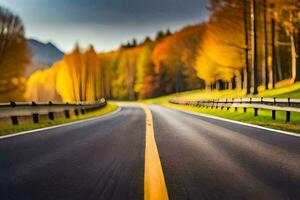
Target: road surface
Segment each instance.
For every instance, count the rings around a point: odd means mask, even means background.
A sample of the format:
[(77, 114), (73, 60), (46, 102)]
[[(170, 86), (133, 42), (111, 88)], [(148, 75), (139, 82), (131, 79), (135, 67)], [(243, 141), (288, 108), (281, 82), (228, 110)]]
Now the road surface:
[(6, 138), (0, 140), (0, 200), (13, 199), (31, 200), (40, 199), (106, 199), (124, 199), (135, 200), (144, 199), (145, 168), (146, 126), (153, 126), (156, 145), (169, 199), (266, 199), (300, 199), (300, 137), (292, 136), (206, 117), (193, 115), (152, 104), (151, 108), (153, 124), (145, 121), (146, 115), (142, 107), (123, 107), (119, 112), (84, 122), (42, 131)]

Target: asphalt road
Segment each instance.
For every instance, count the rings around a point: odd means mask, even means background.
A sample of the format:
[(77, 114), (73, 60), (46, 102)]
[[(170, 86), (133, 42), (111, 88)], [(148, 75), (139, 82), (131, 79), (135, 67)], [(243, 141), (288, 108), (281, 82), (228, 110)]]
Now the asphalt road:
[[(126, 199), (133, 200), (144, 199), (145, 121), (145, 114), (141, 108), (133, 107), (126, 107), (117, 113), (86, 122), (25, 135), (8, 138), (0, 140), (0, 199), (92, 199)], [(273, 199), (300, 199), (300, 138), (214, 119), (189, 114), (154, 105), (149, 107), (152, 111), (155, 137), (168, 193), (170, 199)]]
[(281, 134), (268, 131), (204, 117), (200, 117), (169, 109), (157, 106), (152, 106), (154, 121), (154, 130), (168, 189), (170, 199), (273, 199), (300, 199), (300, 138)]
[(143, 199), (144, 152), (145, 134), (145, 115), (143, 109), (133, 108), (125, 108), (119, 112), (109, 116), (95, 120), (69, 126), (53, 129), (39, 133), (28, 134), (0, 140), (0, 155), (1, 159), (0, 168), (0, 200), (10, 199), (27, 200), (44, 200), (48, 199), (55, 200), (64, 199), (69, 200), (84, 199)]

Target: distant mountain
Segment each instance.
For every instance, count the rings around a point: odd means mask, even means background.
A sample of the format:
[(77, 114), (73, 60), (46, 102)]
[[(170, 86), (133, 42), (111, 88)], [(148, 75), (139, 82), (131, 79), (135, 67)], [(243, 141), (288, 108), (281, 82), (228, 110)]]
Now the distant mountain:
[(27, 71), (26, 72), (26, 76), (30, 75), (32, 73), (36, 70), (50, 67), (52, 64), (59, 60), (63, 58), (64, 54), (64, 53), (51, 43), (43, 43), (39, 41), (32, 39), (28, 39), (27, 42), (29, 48), (32, 54), (32, 65), (28, 67)]

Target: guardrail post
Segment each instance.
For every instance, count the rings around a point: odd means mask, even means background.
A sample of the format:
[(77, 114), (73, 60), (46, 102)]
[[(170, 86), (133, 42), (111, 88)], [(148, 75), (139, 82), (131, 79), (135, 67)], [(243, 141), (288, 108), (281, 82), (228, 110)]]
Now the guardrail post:
[(254, 108), (254, 116), (258, 116), (258, 108)]
[(20, 123), (18, 121), (18, 117), (16, 116), (11, 116), (11, 120), (13, 125), (17, 125)]
[(250, 98), (250, 104), (252, 104), (252, 98)]
[(263, 104), (263, 97), (261, 97), (260, 102), (261, 100), (261, 104)]
[(242, 108), (244, 109), (244, 113), (248, 112), (247, 111), (247, 108), (246, 107)]
[(288, 106), (291, 106), (290, 98), (288, 98)]
[(224, 102), (223, 100), (222, 110), (224, 107), (228, 107), (227, 106), (228, 99), (226, 97), (225, 101), (225, 105)]
[(290, 115), (291, 115), (290, 111), (286, 111), (286, 122), (290, 122)]
[(81, 113), (84, 114), (85, 114), (85, 110), (83, 109), (81, 109)]
[(274, 101), (273, 104), (276, 105), (276, 97), (274, 97)]
[(39, 123), (39, 114), (37, 113), (33, 113), (32, 118), (33, 116), (33, 122), (34, 124)]
[(236, 106), (235, 108), (235, 112), (237, 112), (238, 108)]
[(70, 117), (70, 115), (69, 110), (65, 110), (64, 112), (65, 114), (65, 116), (68, 120)]
[(230, 106), (227, 106), (227, 112), (230, 108)]
[(75, 116), (78, 116), (79, 114), (78, 110), (76, 109), (74, 110)]
[(54, 120), (54, 113), (53, 112), (49, 112), (48, 115), (48, 116), (50, 120)]
[(275, 120), (276, 118), (276, 111), (274, 110), (272, 110), (272, 120)]
[(13, 107), (17, 106), (15, 105), (17, 104), (13, 101), (10, 101), (10, 105)]

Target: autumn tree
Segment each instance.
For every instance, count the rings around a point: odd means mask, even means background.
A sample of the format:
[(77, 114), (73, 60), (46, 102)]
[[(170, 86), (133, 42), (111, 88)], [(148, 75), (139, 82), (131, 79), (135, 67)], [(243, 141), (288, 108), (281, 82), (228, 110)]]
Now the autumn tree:
[(21, 100), (23, 95), (24, 90), (23, 85), (25, 84), (25, 80), (23, 77), (26, 67), (30, 62), (30, 56), (24, 36), (24, 29), (23, 24), (19, 17), (15, 15), (8, 10), (4, 8), (0, 7), (0, 101)]
[(300, 28), (300, 2), (296, 0), (273, 0), (269, 2), (271, 7), (271, 11), (273, 19), (283, 27), (290, 39), (291, 64), (292, 72), (291, 83), (293, 83), (300, 80), (300, 64), (299, 58), (300, 52), (299, 48)]
[[(219, 85), (224, 83), (226, 87), (230, 86), (231, 88), (235, 85), (239, 85), (242, 86), (241, 82), (243, 81), (244, 77), (245, 62), (245, 48), (246, 48), (244, 35), (243, 6), (242, 2), (236, 1), (218, 1), (216, 0), (211, 2), (211, 8), (212, 14), (210, 20), (206, 23), (205, 32), (199, 45), (199, 49), (197, 54), (196, 65), (197, 73), (200, 78), (205, 80), (206, 84), (211, 85), (216, 83), (218, 88), (224, 88)], [(246, 84), (249, 84), (250, 80), (246, 78)], [(240, 83), (235, 84), (236, 80)], [(246, 71), (247, 75), (250, 72)]]
[(94, 48), (91, 44), (90, 46), (83, 56), (83, 64), (82, 68), (84, 68), (83, 72), (84, 78), (84, 100), (98, 100), (104, 96), (104, 83), (103, 79), (104, 79), (103, 75), (103, 71), (100, 67), (99, 60), (98, 56), (94, 49)]
[(155, 41), (157, 41), (157, 42), (163, 39), (168, 36), (172, 35), (171, 31), (168, 29), (167, 28), (166, 32), (165, 32), (161, 30), (157, 32), (155, 37)]
[(33, 73), (28, 79), (26, 83), (26, 89), (25, 96), (27, 100), (32, 101), (41, 101), (45, 102), (52, 101), (60, 101), (62, 100), (69, 101), (73, 100), (73, 96), (72, 91), (70, 87), (72, 87), (69, 74), (67, 74), (63, 65), (62, 60), (51, 67), (51, 68), (43, 70), (38, 70)]
[(152, 58), (156, 69), (158, 81), (161, 85), (160, 87), (162, 91), (161, 93), (179, 92), (193, 89), (201, 87), (201, 80), (197, 77), (195, 67), (194, 69), (195, 61), (195, 56), (197, 52), (199, 43), (202, 38), (203, 31), (205, 25), (201, 24), (199, 25), (187, 27), (167, 37), (163, 40), (157, 44), (154, 50)]
[(136, 77), (135, 90), (135, 91), (138, 95), (138, 99), (142, 99), (149, 98), (155, 96), (155, 92), (157, 89), (155, 81), (155, 76), (153, 63), (151, 59), (151, 56), (155, 45), (151, 40), (147, 39), (146, 39), (143, 45), (144, 47), (137, 61)]
[(69, 54), (65, 55), (64, 60), (66, 68), (67, 66), (68, 74), (72, 82), (72, 92), (74, 97), (74, 101), (83, 101), (84, 97), (83, 94), (84, 88), (82, 63), (82, 54), (80, 48), (78, 44), (77, 43), (73, 51)]

